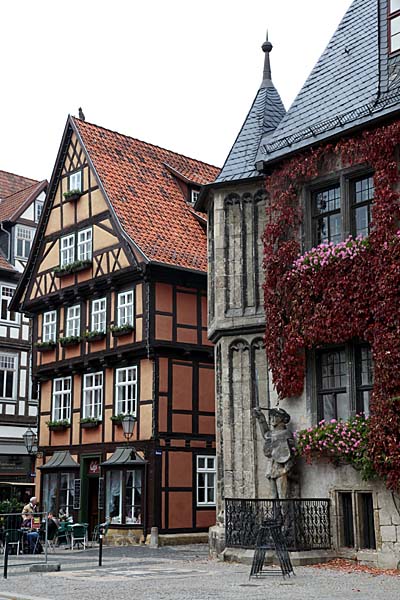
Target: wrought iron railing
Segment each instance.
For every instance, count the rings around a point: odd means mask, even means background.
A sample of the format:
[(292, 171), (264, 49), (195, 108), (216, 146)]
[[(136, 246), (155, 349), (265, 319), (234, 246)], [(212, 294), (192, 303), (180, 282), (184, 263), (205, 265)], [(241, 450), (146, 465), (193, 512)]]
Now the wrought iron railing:
[(225, 524), (226, 546), (231, 547), (253, 548), (255, 546), (257, 534), (260, 527), (266, 519), (274, 519), (281, 524), (283, 533), (289, 550), (298, 551), (331, 548), (330, 505), (330, 499), (290, 499), (286, 500), (272, 499), (225, 499)]

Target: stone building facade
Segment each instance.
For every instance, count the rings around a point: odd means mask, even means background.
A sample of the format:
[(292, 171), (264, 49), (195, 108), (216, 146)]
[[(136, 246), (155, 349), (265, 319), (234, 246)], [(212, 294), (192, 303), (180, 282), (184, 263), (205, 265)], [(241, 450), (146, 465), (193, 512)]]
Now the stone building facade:
[[(266, 219), (265, 210), (268, 193), (265, 178), (281, 166), (283, 161), (308, 148), (342, 140), (347, 136), (360, 134), (368, 128), (395, 122), (400, 105), (399, 83), (396, 77), (399, 52), (393, 26), (400, 17), (400, 6), (389, 0), (354, 0), (329, 44), (287, 114), (271, 79), (270, 58), (271, 45), (268, 41), (263, 44), (265, 55), (263, 81), (222, 170), (215, 182), (204, 187), (196, 207), (208, 213), (209, 277), (209, 337), (215, 343), (216, 371), (218, 495), (217, 501), (218, 527), (211, 533), (212, 542), (219, 552), (223, 546), (225, 499), (271, 498), (271, 489), (265, 477), (265, 461), (261, 437), (252, 414), (252, 407), (270, 408), (276, 405), (278, 398), (273, 386), (262, 340), (266, 329), (263, 296), (263, 235)], [(332, 555), (351, 558), (367, 563), (396, 568), (400, 559), (400, 502), (397, 494), (389, 492), (382, 481), (363, 481), (359, 472), (349, 465), (336, 467), (327, 462), (315, 462), (311, 465), (300, 459), (297, 466), (299, 481), (299, 497), (305, 499), (325, 498), (330, 500)], [(342, 357), (345, 376), (343, 402), (334, 409), (336, 418), (353, 416), (358, 409), (361, 397), (366, 413), (372, 384), (371, 354), (369, 347), (358, 348), (348, 339), (339, 346), (311, 349), (308, 353), (304, 390), (301, 396), (281, 400), (279, 405), (291, 414), (290, 429), (297, 430), (317, 425), (321, 414), (321, 361), (326, 360), (332, 376), (336, 376), (333, 354)], [(318, 240), (313, 239), (310, 211), (315, 194), (321, 189), (339, 189), (345, 206), (357, 185), (369, 185), (372, 191), (365, 206), (372, 207), (373, 201), (372, 167), (364, 162), (347, 171), (333, 161), (330, 172), (318, 173), (297, 198), (306, 216), (301, 234), (303, 252), (324, 240), (335, 242), (333, 232)], [(346, 217), (340, 207), (336, 219), (338, 241), (350, 234), (362, 235), (357, 219)], [(370, 225), (370, 207), (365, 212), (366, 228)], [(334, 390), (335, 403), (341, 395)]]

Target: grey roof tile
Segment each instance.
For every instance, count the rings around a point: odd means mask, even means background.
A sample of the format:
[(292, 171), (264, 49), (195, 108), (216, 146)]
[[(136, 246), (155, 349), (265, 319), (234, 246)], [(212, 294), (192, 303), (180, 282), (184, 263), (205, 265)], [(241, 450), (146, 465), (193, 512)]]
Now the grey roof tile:
[(372, 113), (388, 109), (391, 104), (395, 110), (399, 108), (398, 99), (381, 97), (384, 104), (376, 106), (379, 89), (380, 72), (379, 67), (380, 49), (378, 25), (378, 0), (354, 0), (325, 50), (318, 61), (289, 110), (271, 135), (264, 134), (256, 160), (268, 161), (337, 133), (341, 133), (364, 119), (369, 121)]

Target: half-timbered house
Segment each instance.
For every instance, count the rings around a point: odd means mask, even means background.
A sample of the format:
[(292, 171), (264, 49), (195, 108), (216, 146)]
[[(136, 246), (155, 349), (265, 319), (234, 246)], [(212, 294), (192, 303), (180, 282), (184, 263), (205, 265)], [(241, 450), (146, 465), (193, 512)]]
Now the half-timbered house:
[[(206, 238), (204, 217), (194, 212), (193, 205), (201, 185), (216, 178), (217, 168), (75, 118), (68, 118), (45, 204), (43, 217), (29, 264), (15, 297), (14, 306), (33, 317), (33, 362), (35, 375), (40, 382), (39, 453), (37, 464), (37, 493), (46, 509), (70, 514), (93, 527), (100, 519), (109, 518), (112, 535), (140, 536), (156, 525), (161, 533), (204, 532), (215, 519), (215, 451), (213, 346), (207, 339)], [(125, 442), (121, 425), (122, 415), (133, 415), (136, 421), (131, 442)]]
[(25, 498), (24, 493), (29, 494), (33, 484), (31, 459), (27, 454), (22, 437), (27, 427), (35, 428), (37, 416), (37, 397), (31, 383), (30, 336), (29, 320), (24, 316), (14, 311), (9, 310), (9, 305), (21, 274), (26, 264), (42, 209), (48, 181), (40, 182), (0, 170), (0, 500), (10, 497), (12, 491), (18, 497)]

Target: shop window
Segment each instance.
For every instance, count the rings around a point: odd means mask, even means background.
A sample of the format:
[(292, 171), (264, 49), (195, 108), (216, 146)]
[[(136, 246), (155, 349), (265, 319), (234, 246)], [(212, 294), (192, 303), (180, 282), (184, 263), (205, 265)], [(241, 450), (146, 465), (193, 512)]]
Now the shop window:
[(136, 524), (140, 525), (142, 521), (142, 470), (136, 469), (132, 470), (111, 470), (106, 473), (106, 518), (110, 519), (111, 524)]
[(73, 515), (74, 493), (74, 483), (76, 475), (72, 472), (55, 472), (43, 474), (43, 509), (48, 512), (51, 512), (55, 515), (65, 516), (67, 517)]

